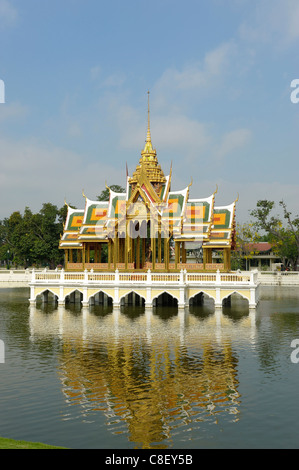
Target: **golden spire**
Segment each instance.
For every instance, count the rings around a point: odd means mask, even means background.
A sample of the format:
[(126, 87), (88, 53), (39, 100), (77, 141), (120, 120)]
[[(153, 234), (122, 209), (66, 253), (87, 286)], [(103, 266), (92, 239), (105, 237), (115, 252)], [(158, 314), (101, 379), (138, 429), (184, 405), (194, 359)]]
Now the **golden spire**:
[(151, 142), (150, 124), (150, 104), (149, 97), (150, 93), (148, 90), (147, 94), (148, 92), (148, 126), (146, 142)]
[(157, 191), (161, 189), (160, 185), (165, 183), (166, 179), (162, 170), (158, 163), (156, 150), (153, 148), (151, 140), (150, 123), (150, 105), (149, 96), (150, 92), (148, 90), (148, 123), (146, 139), (144, 148), (141, 152), (141, 157), (139, 161), (139, 164), (136, 169), (131, 178), (129, 178), (129, 184), (134, 184), (139, 182), (143, 179), (147, 179), (148, 183), (156, 184)]
[(151, 140), (150, 123), (150, 104), (149, 97), (150, 93), (148, 90), (148, 124), (146, 141), (145, 146), (142, 152), (141, 153), (142, 157), (151, 157), (156, 156), (156, 151), (153, 149)]

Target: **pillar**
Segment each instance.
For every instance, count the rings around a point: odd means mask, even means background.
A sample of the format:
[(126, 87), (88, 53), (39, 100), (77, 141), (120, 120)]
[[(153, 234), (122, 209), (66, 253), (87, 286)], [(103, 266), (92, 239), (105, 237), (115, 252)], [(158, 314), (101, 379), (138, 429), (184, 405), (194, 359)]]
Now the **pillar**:
[(155, 269), (156, 259), (156, 240), (155, 235), (156, 235), (155, 233), (151, 240), (152, 257), (152, 267), (153, 271)]
[(204, 271), (206, 268), (206, 264), (208, 264), (212, 263), (212, 249), (210, 248), (203, 248), (203, 263)]
[(69, 250), (65, 249), (65, 268), (67, 271), (68, 267), (68, 251)]
[(162, 261), (162, 257), (161, 236), (161, 232), (159, 229), (158, 234), (158, 263), (161, 263)]
[(185, 242), (182, 242), (182, 263), (186, 263), (186, 253)]
[(175, 241), (175, 269), (177, 269), (178, 261), (179, 263), (178, 256), (178, 243), (179, 242)]
[(136, 240), (136, 268), (139, 269), (140, 269), (140, 236), (138, 236)]
[(113, 243), (114, 241), (113, 250), (113, 259), (114, 269), (118, 268), (117, 267), (117, 265), (116, 265), (118, 261), (117, 258), (117, 251), (118, 239), (119, 238), (115, 237)]
[(226, 271), (230, 271), (231, 269), (231, 249), (229, 248), (225, 248), (224, 251), (224, 270)]
[(111, 239), (109, 239), (108, 244), (108, 269), (110, 269), (112, 260), (112, 255), (111, 250), (112, 246), (111, 246), (112, 244)]
[(169, 271), (169, 238), (164, 237), (164, 254), (165, 266), (165, 270), (166, 272)]
[(144, 238), (146, 237), (142, 238), (142, 268), (144, 268), (145, 264), (146, 248), (146, 238)]
[(125, 245), (124, 252), (124, 256), (125, 270), (129, 269), (128, 268), (128, 264), (129, 248), (129, 240), (128, 235), (127, 226), (126, 224), (125, 239), (124, 243)]
[(83, 242), (82, 258), (83, 270), (85, 269), (86, 257), (86, 244), (84, 243)]

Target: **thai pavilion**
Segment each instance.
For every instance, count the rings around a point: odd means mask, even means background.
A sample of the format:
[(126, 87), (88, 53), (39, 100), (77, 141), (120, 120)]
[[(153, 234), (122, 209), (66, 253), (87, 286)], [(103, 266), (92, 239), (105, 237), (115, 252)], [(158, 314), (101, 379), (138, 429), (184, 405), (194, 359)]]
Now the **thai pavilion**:
[[(179, 192), (171, 189), (172, 167), (166, 177), (158, 162), (156, 150), (152, 146), (150, 127), (149, 108), (148, 106), (148, 127), (145, 145), (138, 164), (132, 176), (126, 175), (126, 193), (116, 193), (109, 188), (109, 201), (91, 200), (84, 195), (85, 201), (85, 209), (75, 209), (69, 206), (63, 234), (60, 240), (59, 247), (65, 251), (65, 271), (79, 271), (87, 270), (100, 271), (134, 271), (173, 272), (183, 269), (196, 272), (214, 271), (218, 270), (226, 272), (230, 271), (231, 250), (235, 248), (235, 211), (236, 201), (229, 205), (220, 207), (214, 206), (217, 189), (207, 198), (189, 199), (190, 184)], [(187, 262), (187, 253), (197, 253), (192, 262)], [(217, 254), (218, 263), (213, 262), (213, 254)]]

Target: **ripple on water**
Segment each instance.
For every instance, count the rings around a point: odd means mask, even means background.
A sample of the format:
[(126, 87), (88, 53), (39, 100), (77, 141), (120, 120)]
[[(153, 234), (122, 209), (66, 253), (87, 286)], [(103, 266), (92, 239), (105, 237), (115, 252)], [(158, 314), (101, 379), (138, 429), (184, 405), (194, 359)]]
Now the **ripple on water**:
[(104, 311), (94, 308), (88, 311), (59, 308), (27, 308), (27, 297), (2, 297), (0, 292), (0, 321), (1, 333), (6, 344), (6, 362), (0, 370), (0, 435), (7, 431), (16, 437), (52, 442), (58, 439), (72, 447), (76, 445), (100, 447), (118, 446), (145, 447), (151, 448), (242, 445), (249, 443), (253, 446), (278, 442), (279, 432), (285, 446), (295, 441), (289, 430), (297, 423), (298, 413), (296, 391), (299, 385), (298, 370), (290, 360), (290, 343), (299, 330), (299, 309), (293, 301), (288, 304), (285, 298), (264, 299), (256, 315), (233, 306), (220, 314), (201, 306), (200, 311), (193, 308), (189, 315), (164, 311), (162, 315), (157, 311), (150, 315), (142, 310)]

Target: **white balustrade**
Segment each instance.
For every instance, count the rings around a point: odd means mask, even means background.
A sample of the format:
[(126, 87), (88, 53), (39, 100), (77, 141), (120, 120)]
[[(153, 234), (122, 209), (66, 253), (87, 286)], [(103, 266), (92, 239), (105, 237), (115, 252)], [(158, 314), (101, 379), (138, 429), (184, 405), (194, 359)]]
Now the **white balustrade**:
[(177, 284), (186, 285), (210, 284), (215, 285), (226, 285), (230, 284), (235, 285), (256, 285), (258, 282), (258, 272), (254, 271), (247, 273), (242, 272), (230, 273), (222, 273), (218, 271), (215, 273), (195, 273), (182, 270), (178, 273), (157, 273), (153, 272), (149, 269), (146, 273), (130, 272), (129, 273), (116, 271), (114, 272), (89, 272), (86, 270), (83, 272), (65, 272), (63, 269), (59, 272), (40, 272), (32, 271), (32, 275), (31, 284), (41, 284), (48, 283), (61, 285), (72, 284), (80, 284), (84, 283), (84, 285), (103, 284), (119, 285), (122, 284), (141, 284), (152, 285), (156, 284), (171, 285)]

